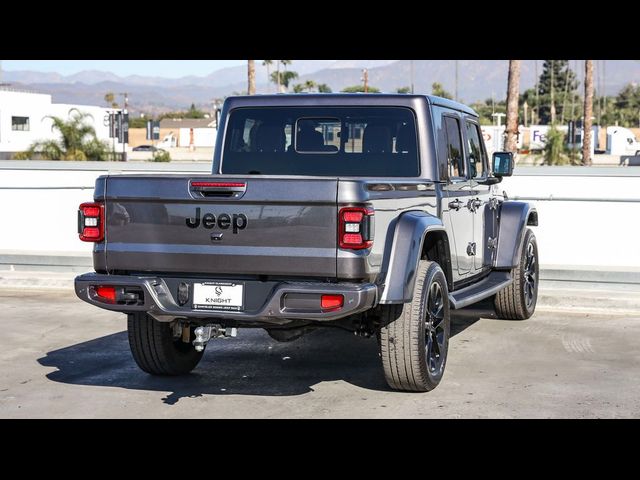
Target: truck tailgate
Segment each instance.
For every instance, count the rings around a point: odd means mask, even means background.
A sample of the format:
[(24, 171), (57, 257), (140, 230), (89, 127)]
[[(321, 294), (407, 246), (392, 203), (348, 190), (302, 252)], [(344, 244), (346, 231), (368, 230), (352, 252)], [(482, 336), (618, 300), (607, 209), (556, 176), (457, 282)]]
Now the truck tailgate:
[(120, 270), (143, 272), (178, 272), (196, 274), (262, 275), (336, 277), (337, 178), (266, 177), (192, 176), (117, 175), (107, 177), (104, 191), (106, 264), (109, 271)]

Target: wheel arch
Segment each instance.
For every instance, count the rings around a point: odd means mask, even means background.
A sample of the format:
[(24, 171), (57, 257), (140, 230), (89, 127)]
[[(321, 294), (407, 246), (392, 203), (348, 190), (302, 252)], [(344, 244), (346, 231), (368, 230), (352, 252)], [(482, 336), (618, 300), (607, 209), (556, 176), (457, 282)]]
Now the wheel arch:
[(444, 272), (449, 288), (452, 280), (449, 242), (444, 225), (439, 218), (421, 211), (410, 211), (401, 215), (396, 224), (392, 244), (387, 250), (389, 254), (388, 267), (384, 280), (383, 288), (379, 304), (407, 303), (413, 298), (414, 281), (419, 261), (425, 258), (439, 263)]
[(535, 207), (526, 202), (512, 201), (506, 201), (501, 204), (499, 214), (499, 220), (498, 241), (495, 268), (502, 269), (510, 269), (518, 265), (520, 255), (524, 236), (527, 226), (538, 226), (538, 213)]

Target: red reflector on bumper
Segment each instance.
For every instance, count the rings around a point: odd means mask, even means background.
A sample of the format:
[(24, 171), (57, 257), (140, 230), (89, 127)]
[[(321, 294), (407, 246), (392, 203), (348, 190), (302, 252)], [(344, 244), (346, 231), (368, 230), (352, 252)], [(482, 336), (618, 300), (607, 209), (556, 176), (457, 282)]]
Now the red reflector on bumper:
[(321, 295), (321, 308), (324, 310), (333, 310), (338, 309), (342, 307), (344, 302), (344, 295)]
[(104, 299), (114, 302), (116, 301), (116, 292), (115, 287), (109, 286), (99, 286), (95, 288), (96, 295)]

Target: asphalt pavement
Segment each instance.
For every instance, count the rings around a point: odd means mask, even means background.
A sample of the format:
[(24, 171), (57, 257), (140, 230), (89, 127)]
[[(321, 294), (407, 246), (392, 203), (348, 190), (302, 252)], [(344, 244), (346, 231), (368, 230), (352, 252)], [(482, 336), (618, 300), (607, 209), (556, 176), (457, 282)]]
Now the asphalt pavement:
[(494, 319), (489, 310), (471, 310), (454, 318), (448, 363), (443, 381), (437, 389), (428, 393), (404, 393), (391, 391), (384, 381), (375, 339), (363, 339), (339, 330), (318, 330), (292, 343), (277, 343), (261, 330), (240, 330), (237, 338), (211, 341), (202, 362), (191, 375), (179, 378), (156, 378), (139, 371), (129, 352), (124, 315), (98, 309), (78, 300), (71, 292), (60, 290), (38, 290), (0, 289), (0, 318), (5, 329), (0, 339), (0, 418), (464, 418), (640, 418), (640, 311), (621, 310), (612, 315), (600, 310), (542, 307), (529, 321), (509, 321)]

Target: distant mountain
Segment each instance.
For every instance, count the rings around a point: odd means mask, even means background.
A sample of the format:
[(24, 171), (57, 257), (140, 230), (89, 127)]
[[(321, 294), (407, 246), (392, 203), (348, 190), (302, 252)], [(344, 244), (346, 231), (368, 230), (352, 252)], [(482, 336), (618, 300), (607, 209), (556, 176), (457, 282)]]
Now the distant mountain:
[[(177, 78), (167, 78), (138, 75), (123, 77), (107, 72), (85, 71), (70, 76), (30, 71), (3, 71), (3, 81), (24, 84), (39, 91), (52, 94), (54, 102), (99, 105), (104, 105), (104, 94), (108, 92), (128, 92), (131, 111), (155, 114), (170, 110), (188, 108), (191, 103), (210, 111), (212, 100), (246, 90), (246, 65), (218, 69), (207, 76), (188, 76)], [(296, 60), (287, 68), (299, 73), (301, 77), (292, 83), (313, 80), (318, 83), (327, 83), (335, 93), (347, 86), (361, 84), (362, 68), (368, 68), (369, 83), (385, 92), (394, 92), (397, 88), (410, 86), (412, 62), (414, 89), (415, 93), (430, 93), (432, 84), (439, 81), (450, 93), (455, 94), (455, 62), (444, 60), (337, 60)], [(458, 98), (467, 103), (493, 98), (500, 100), (505, 98), (508, 60), (459, 60), (458, 65)], [(627, 83), (640, 80), (640, 61), (608, 60), (606, 64), (606, 94), (615, 94)], [(522, 65), (521, 80), (521, 91), (534, 86), (536, 73), (534, 60), (525, 60)], [(257, 93), (275, 92), (275, 85), (267, 83), (267, 70), (259, 60), (256, 64)], [(583, 61), (579, 61), (577, 75), (580, 81), (583, 77)], [(598, 89), (598, 70), (602, 66), (596, 62), (595, 84)], [(542, 62), (538, 61), (538, 75), (542, 69)], [(572, 61), (571, 66), (575, 69), (576, 62)]]

